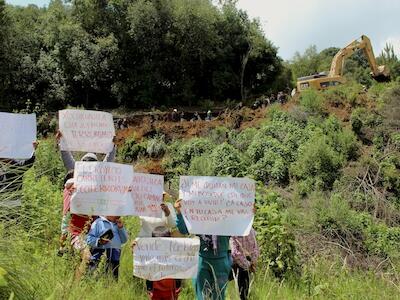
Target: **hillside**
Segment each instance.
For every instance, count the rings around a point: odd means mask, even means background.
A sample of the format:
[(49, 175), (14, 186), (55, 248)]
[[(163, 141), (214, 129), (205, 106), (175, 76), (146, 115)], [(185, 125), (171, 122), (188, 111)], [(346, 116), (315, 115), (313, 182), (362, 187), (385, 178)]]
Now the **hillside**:
[[(398, 271), (400, 266), (400, 166), (399, 121), (400, 87), (394, 83), (373, 85), (367, 92), (358, 84), (350, 84), (322, 92), (309, 91), (283, 105), (276, 104), (258, 109), (227, 110), (211, 121), (179, 122), (151, 120), (149, 116), (129, 117), (130, 127), (117, 132), (118, 161), (134, 165), (136, 171), (164, 174), (170, 194), (176, 196), (179, 175), (249, 176), (257, 180), (255, 228), (262, 254), (251, 288), (251, 299), (398, 299), (400, 280)], [(51, 136), (41, 141), (34, 167), (24, 176), (23, 204), (20, 209), (2, 210), (0, 232), (0, 298), (39, 299), (83, 299), (105, 298), (146, 299), (144, 281), (132, 277), (132, 256), (129, 246), (123, 248), (120, 280), (115, 282), (98, 274), (93, 277), (85, 277), (77, 283), (74, 278), (74, 269), (79, 263), (78, 258), (69, 252), (62, 257), (57, 256), (61, 202), (60, 186), (65, 172)], [(124, 218), (132, 241), (138, 231), (138, 218)], [(187, 281), (180, 299), (194, 299), (192, 285)], [(228, 299), (238, 299), (234, 284), (230, 282)]]

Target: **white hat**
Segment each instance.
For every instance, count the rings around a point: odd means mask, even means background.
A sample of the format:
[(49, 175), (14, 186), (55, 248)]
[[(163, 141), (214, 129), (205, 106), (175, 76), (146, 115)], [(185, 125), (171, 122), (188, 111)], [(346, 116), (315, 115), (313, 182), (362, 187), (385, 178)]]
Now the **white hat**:
[(93, 153), (87, 153), (82, 157), (81, 161), (98, 161), (98, 160), (97, 156)]
[(71, 178), (67, 180), (64, 186), (66, 188), (74, 184), (74, 178)]
[(177, 109), (173, 109), (174, 112), (177, 112)]

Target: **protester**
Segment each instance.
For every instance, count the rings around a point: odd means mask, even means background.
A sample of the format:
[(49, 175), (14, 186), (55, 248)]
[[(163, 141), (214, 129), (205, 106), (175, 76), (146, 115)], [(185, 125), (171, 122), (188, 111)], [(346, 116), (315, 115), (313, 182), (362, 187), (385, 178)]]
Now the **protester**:
[(107, 216), (105, 217), (101, 216), (94, 221), (88, 234), (86, 240), (87, 244), (91, 247), (90, 251), (91, 253), (89, 265), (89, 271), (94, 271), (97, 267), (103, 254), (106, 253), (106, 270), (112, 272), (114, 278), (118, 279), (121, 250), (121, 245), (127, 242), (128, 238), (128, 235), (119, 216)]
[[(68, 171), (75, 168), (75, 160), (70, 151), (65, 151), (61, 150), (61, 157), (63, 161), (65, 167)], [(112, 151), (107, 154), (106, 155), (103, 160), (105, 162), (113, 162), (115, 159), (116, 152), (116, 148), (115, 144), (112, 150)], [(81, 161), (98, 161), (98, 158), (96, 154), (92, 153), (86, 153), (81, 159)], [(56, 135), (56, 139), (58, 144), (59, 144), (62, 134), (59, 130)]]
[[(141, 216), (140, 218), (141, 224), (141, 228), (138, 237), (151, 237), (153, 232), (155, 228), (160, 226), (164, 226), (170, 229), (175, 227), (175, 222), (176, 218), (175, 211), (171, 203), (162, 203), (161, 207), (163, 214), (161, 218), (151, 217), (145, 217)], [(165, 192), (163, 192), (163, 201), (165, 202), (166, 198), (169, 195)]]
[(74, 170), (70, 170), (65, 177), (64, 181), (63, 202), (63, 206), (61, 226), (60, 247), (58, 253), (59, 256), (62, 256), (65, 251), (65, 242), (67, 239), (69, 231), (69, 225), (71, 217), (70, 210), (70, 202), (74, 187), (74, 181), (73, 176)]
[[(177, 300), (181, 289), (181, 280), (177, 279), (171, 279), (167, 278), (162, 280), (154, 281), (146, 280), (146, 285), (149, 297), (153, 300)], [(166, 226), (160, 226), (155, 228), (152, 234), (152, 237), (171, 237), (171, 232)]]
[(232, 266), (234, 280), (237, 280), (240, 296), (240, 300), (245, 300), (248, 298), (250, 281), (250, 273), (255, 272), (256, 268), (256, 264), (259, 256), (259, 250), (256, 239), (256, 235), (255, 231), (252, 227), (249, 235), (245, 236), (232, 236), (230, 240), (230, 245), (233, 262), (233, 268)]
[[(231, 261), (228, 253), (229, 247), (229, 236), (204, 235), (200, 235), (199, 266), (196, 281), (196, 299), (201, 300), (205, 299), (220, 300), (225, 299), (225, 294), (231, 269)], [(176, 223), (179, 231), (183, 234), (189, 234), (181, 212), (181, 200), (176, 200), (175, 207), (177, 214), (177, 218)]]
[[(32, 157), (26, 160), (17, 160), (4, 158), (0, 158), (0, 193), (10, 193), (10, 196), (7, 203), (3, 203), (7, 206), (16, 206), (20, 205), (21, 201), (18, 194), (11, 195), (11, 193), (17, 193), (22, 190), (22, 179), (23, 175), (33, 164), (35, 160), (35, 154), (33, 151)], [(37, 140), (32, 143), (34, 150), (38, 149), (37, 148), (38, 144)]]

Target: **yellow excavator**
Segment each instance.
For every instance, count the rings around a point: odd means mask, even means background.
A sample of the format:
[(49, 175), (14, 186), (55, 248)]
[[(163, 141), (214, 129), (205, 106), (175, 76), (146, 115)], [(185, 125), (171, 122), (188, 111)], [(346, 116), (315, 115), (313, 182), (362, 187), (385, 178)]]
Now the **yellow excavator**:
[(306, 89), (311, 88), (319, 90), (331, 87), (332, 86), (336, 86), (345, 82), (343, 75), (344, 62), (346, 58), (352, 55), (356, 50), (363, 50), (371, 68), (371, 74), (373, 78), (379, 82), (390, 81), (390, 73), (385, 65), (377, 66), (377, 65), (370, 40), (367, 36), (363, 35), (358, 39), (353, 41), (348, 45), (337, 52), (332, 61), (329, 73), (327, 72), (323, 72), (308, 76), (298, 78), (297, 85), (297, 91), (300, 92)]

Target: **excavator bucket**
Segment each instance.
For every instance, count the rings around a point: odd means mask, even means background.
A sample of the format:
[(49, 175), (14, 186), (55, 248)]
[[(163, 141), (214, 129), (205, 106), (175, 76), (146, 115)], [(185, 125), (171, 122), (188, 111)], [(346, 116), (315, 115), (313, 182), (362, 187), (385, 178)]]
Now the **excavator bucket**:
[(381, 65), (377, 67), (378, 71), (376, 74), (373, 74), (373, 72), (371, 72), (372, 77), (378, 82), (386, 82), (390, 81), (390, 73), (388, 69), (385, 65)]

